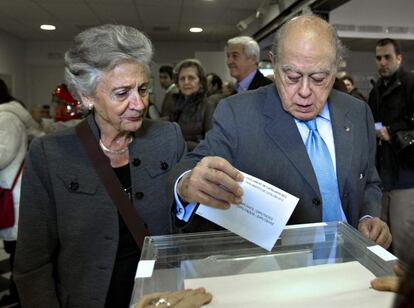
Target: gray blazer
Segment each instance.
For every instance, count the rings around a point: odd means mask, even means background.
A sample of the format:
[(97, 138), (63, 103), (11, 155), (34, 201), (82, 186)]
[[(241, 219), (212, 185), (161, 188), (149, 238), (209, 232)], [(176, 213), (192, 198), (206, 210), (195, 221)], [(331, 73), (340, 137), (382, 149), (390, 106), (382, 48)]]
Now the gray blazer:
[[(60, 133), (36, 139), (32, 142), (23, 175), (18, 241), (14, 276), (23, 307), (104, 307), (105, 302), (117, 251), (119, 232), (117, 210), (97, 175), (75, 133), (73, 127)], [(151, 235), (167, 234), (171, 232), (171, 213), (165, 187), (168, 171), (185, 154), (185, 144), (178, 125), (160, 121), (144, 120), (142, 127), (135, 133), (134, 140), (129, 146), (131, 179), (133, 204), (146, 224)], [(100, 133), (91, 115), (88, 120), (97, 139)]]
[[(320, 222), (322, 218), (321, 196), (316, 177), (298, 129), (292, 116), (283, 110), (275, 85), (269, 85), (258, 89), (230, 97), (219, 104), (213, 117), (213, 129), (209, 131), (204, 141), (179, 164), (173, 169), (169, 184), (170, 188), (178, 175), (191, 168), (204, 156), (219, 156), (225, 158), (238, 169), (270, 183), (300, 198), (299, 202), (288, 223), (290, 224)], [(328, 99), (335, 145), (337, 176), (343, 208), (349, 223), (356, 227), (360, 217), (366, 215), (379, 216), (381, 194), (379, 177), (375, 168), (375, 136), (373, 119), (368, 105), (346, 94), (333, 90)], [(185, 227), (190, 231), (210, 230), (215, 228), (194, 214), (193, 221)]]

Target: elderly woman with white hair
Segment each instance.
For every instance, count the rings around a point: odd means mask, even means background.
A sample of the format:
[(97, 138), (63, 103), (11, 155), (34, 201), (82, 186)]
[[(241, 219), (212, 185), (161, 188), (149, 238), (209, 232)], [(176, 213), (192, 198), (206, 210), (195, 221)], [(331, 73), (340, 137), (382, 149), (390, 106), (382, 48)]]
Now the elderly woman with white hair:
[(152, 46), (148, 38), (134, 28), (120, 25), (104, 25), (86, 30), (75, 37), (72, 47), (65, 54), (65, 80), (74, 97), (80, 100), (83, 106), (91, 110), (90, 115), (78, 126), (34, 140), (26, 160), (22, 185), (18, 242), (15, 263), (15, 278), (23, 307), (128, 307), (132, 291), (136, 269), (140, 256), (140, 246), (145, 235), (158, 235), (172, 233), (170, 202), (164, 192), (168, 171), (185, 154), (186, 148), (180, 129), (176, 124), (145, 119), (145, 113), (148, 106), (148, 81), (149, 65), (152, 55)]

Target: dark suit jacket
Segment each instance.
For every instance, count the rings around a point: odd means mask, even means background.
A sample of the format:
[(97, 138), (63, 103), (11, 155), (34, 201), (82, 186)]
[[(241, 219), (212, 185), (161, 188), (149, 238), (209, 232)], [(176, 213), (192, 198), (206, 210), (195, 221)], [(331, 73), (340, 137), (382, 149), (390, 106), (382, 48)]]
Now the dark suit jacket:
[[(179, 164), (174, 168), (169, 183), (170, 187), (179, 174), (191, 168), (204, 156), (219, 156), (224, 158), (241, 171), (245, 172), (272, 184), (298, 197), (300, 200), (288, 223), (292, 224), (303, 223), (320, 222), (322, 218), (321, 196), (315, 175), (305, 147), (293, 117), (282, 109), (281, 102), (274, 84), (230, 97), (219, 104), (213, 118), (213, 127), (207, 135), (205, 140)], [(368, 105), (346, 94), (333, 90), (328, 98), (335, 146), (337, 176), (342, 204), (349, 223), (356, 227), (360, 218), (365, 215), (379, 216), (381, 194), (378, 175), (374, 165), (375, 160), (375, 136), (373, 119)], [(199, 216), (194, 215), (194, 221), (187, 225), (188, 230), (194, 231), (215, 229), (211, 224), (205, 224)]]
[(259, 70), (257, 70), (255, 75), (250, 84), (248, 88), (248, 90), (253, 90), (266, 85), (274, 83), (273, 82), (273, 81), (264, 76)]
[[(23, 307), (89, 307), (93, 308), (104, 307), (118, 246), (119, 230), (117, 209), (97, 175), (76, 135), (74, 127), (56, 134), (37, 139), (32, 142), (23, 173), (19, 228), (14, 277)], [(135, 134), (134, 140), (129, 146), (131, 179), (133, 204), (146, 224), (151, 235), (167, 234), (171, 232), (171, 217), (169, 205), (172, 201), (164, 194), (168, 170), (181, 158), (185, 151), (185, 144), (178, 125), (167, 122), (144, 120), (142, 126)], [(91, 115), (88, 120), (96, 137), (99, 138), (99, 131)]]

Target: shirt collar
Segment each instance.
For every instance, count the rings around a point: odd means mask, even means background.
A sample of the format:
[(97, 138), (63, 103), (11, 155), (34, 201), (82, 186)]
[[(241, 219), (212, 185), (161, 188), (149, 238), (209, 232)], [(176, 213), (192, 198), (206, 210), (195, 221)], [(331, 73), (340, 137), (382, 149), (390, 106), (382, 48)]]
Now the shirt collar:
[(250, 73), (243, 79), (239, 82), (237, 84), (237, 91), (240, 92), (247, 91), (249, 86), (253, 79), (256, 73), (256, 70), (255, 70)]
[(330, 121), (330, 117), (329, 106), (328, 102), (326, 102), (323, 109), (322, 110), (318, 115), (320, 117), (326, 120)]

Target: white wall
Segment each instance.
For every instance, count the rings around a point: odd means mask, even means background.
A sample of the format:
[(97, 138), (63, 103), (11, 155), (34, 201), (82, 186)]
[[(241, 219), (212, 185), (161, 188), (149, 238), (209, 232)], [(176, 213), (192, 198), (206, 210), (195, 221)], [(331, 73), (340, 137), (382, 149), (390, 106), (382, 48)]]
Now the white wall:
[(392, 26), (406, 26), (410, 27), (414, 26), (413, 12), (414, 8), (414, 4), (412, 0), (362, 0), (352, 0), (342, 5), (331, 12), (330, 13), (330, 22), (333, 23), (351, 25), (369, 25)]
[(31, 106), (47, 104), (51, 104), (51, 94), (57, 85), (63, 82), (64, 53), (70, 46), (70, 42), (66, 41), (56, 42), (40, 41), (38, 42), (28, 42), (27, 45), (26, 57), (27, 77), (27, 83), (28, 95), (30, 98)]
[(352, 77), (354, 81), (356, 87), (367, 97), (371, 88), (370, 79), (376, 80), (378, 78), (377, 76), (375, 64), (375, 54), (372, 52), (362, 52), (350, 51), (349, 55), (346, 59), (347, 67), (346, 65), (346, 70)]
[(215, 73), (223, 80), (231, 80), (232, 78), (229, 73), (226, 62), (226, 54), (223, 47), (223, 51), (209, 52), (196, 52), (195, 57), (200, 60), (202, 64), (206, 74), (211, 72)]
[(29, 95), (31, 98), (31, 106), (40, 105), (49, 105), (52, 100), (52, 93), (58, 84), (64, 82), (63, 75), (63, 63), (58, 65), (46, 65), (34, 64), (28, 65), (28, 87)]
[(0, 31), (0, 74), (5, 75), (11, 84), (11, 86), (9, 83), (11, 94), (25, 103), (29, 104), (25, 84), (25, 42), (5, 32)]
[[(63, 69), (64, 65), (63, 58), (64, 53), (70, 46), (70, 41), (64, 41), (60, 42), (28, 42), (25, 60), (27, 71), (27, 92), (30, 99), (29, 106), (48, 104), (51, 102), (51, 94), (57, 84), (63, 82)], [(187, 58), (195, 58), (197, 52), (211, 52), (222, 51), (225, 44), (204, 42), (153, 42), (154, 46), (154, 62), (151, 69), (153, 78), (154, 95), (157, 106), (161, 102), (164, 95), (164, 92), (159, 84), (158, 77), (158, 70), (160, 66), (165, 64), (174, 65), (181, 60)]]
[(154, 62), (159, 63), (168, 63), (173, 66), (181, 60), (188, 58), (194, 58), (196, 52), (211, 51), (222, 51), (224, 47), (224, 42), (195, 42), (187, 41), (183, 42), (177, 41), (161, 42), (153, 41), (154, 49)]

